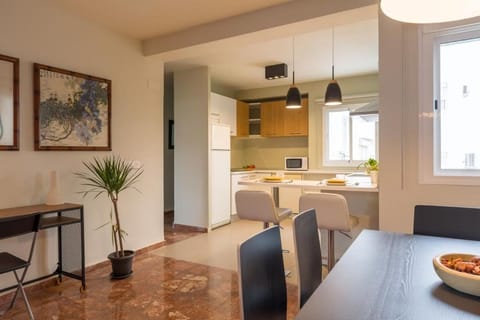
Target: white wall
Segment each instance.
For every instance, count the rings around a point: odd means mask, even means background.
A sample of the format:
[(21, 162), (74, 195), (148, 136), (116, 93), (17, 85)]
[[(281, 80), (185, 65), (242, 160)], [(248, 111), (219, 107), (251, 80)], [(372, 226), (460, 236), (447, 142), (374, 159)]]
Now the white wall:
[(419, 120), (419, 64), (418, 60), (419, 52), (418, 30), (416, 25), (404, 24), (390, 20), (381, 14), (380, 21), (380, 82), (380, 149), (381, 169), (379, 173), (379, 193), (380, 229), (401, 232), (413, 232), (413, 213), (415, 204), (432, 204), (453, 206), (480, 207), (480, 186), (459, 186), (447, 185), (419, 184), (419, 149), (418, 144), (419, 132), (418, 128)]
[(174, 223), (203, 228), (208, 228), (208, 123), (210, 88), (210, 75), (207, 66), (174, 73), (174, 98), (175, 134), (174, 177), (175, 175), (174, 198), (175, 208)]
[[(72, 173), (82, 170), (81, 161), (90, 160), (94, 156), (102, 157), (111, 153), (83, 151), (70, 152), (50, 151), (33, 151), (33, 63), (35, 62), (101, 77), (112, 80), (112, 152), (132, 160), (139, 160), (144, 166), (145, 172), (138, 186), (141, 192), (127, 191), (120, 196), (119, 205), (123, 219), (122, 226), (128, 233), (125, 248), (137, 249), (163, 241), (163, 101), (163, 63), (154, 63), (143, 57), (140, 42), (126, 38), (57, 9), (47, 1), (25, 0), (6, 0), (0, 2), (0, 53), (20, 58), (20, 152), (0, 151), (0, 208), (44, 203), (49, 185), (48, 174), (51, 169), (58, 169), (62, 194), (66, 202), (84, 203), (85, 209), (86, 263), (90, 265), (105, 260), (108, 253), (112, 251), (109, 228), (95, 229), (107, 220), (111, 208), (105, 196), (94, 200), (90, 197), (84, 200), (78, 192), (82, 189)], [(40, 231), (33, 263), (28, 278), (53, 271), (56, 266), (56, 243), (55, 230)], [(21, 238), (0, 241), (1, 248), (24, 253), (25, 240)], [(5, 282), (11, 282), (10, 275), (0, 279), (0, 287)]]

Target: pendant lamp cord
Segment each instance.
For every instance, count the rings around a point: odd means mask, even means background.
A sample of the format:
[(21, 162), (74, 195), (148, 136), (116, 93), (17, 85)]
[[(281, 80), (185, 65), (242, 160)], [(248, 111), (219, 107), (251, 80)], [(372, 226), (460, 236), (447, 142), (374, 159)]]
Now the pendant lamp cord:
[(334, 80), (334, 28), (332, 25), (332, 80)]
[(292, 40), (292, 49), (293, 65), (293, 85), (295, 85), (295, 37), (293, 37)]

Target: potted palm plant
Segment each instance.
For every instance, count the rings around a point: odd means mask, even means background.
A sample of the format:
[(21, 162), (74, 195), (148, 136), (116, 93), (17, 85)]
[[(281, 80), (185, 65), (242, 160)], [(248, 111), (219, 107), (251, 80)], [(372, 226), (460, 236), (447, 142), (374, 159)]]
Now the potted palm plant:
[(82, 162), (87, 171), (74, 174), (83, 181), (81, 185), (88, 188), (81, 192), (84, 197), (93, 193), (95, 198), (105, 193), (112, 202), (113, 210), (113, 214), (111, 218), (112, 236), (112, 240), (115, 251), (108, 255), (112, 265), (112, 270), (111, 277), (115, 279), (126, 278), (132, 273), (132, 263), (135, 252), (131, 250), (124, 250), (123, 241), (124, 230), (121, 228), (119, 211), (118, 206), (119, 194), (123, 191), (131, 188), (136, 189), (134, 186), (143, 172), (143, 168), (133, 166), (132, 162), (124, 160), (120, 156), (112, 155), (100, 159), (95, 157), (92, 161), (86, 161)]
[(369, 158), (369, 159), (359, 165), (357, 168), (361, 168), (361, 167), (365, 168), (366, 172), (370, 175), (372, 184), (378, 184), (378, 180), (379, 162), (375, 159), (373, 158)]

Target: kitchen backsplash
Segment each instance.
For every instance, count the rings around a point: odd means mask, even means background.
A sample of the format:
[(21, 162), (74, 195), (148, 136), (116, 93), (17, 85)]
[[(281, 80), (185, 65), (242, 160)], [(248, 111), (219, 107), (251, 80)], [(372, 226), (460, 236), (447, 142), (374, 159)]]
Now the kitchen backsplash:
[(243, 138), (231, 137), (231, 168), (240, 168), (249, 164), (255, 164), (255, 167), (259, 169), (284, 169), (284, 156), (308, 156), (308, 137), (288, 137), (266, 138), (259, 137), (251, 138)]

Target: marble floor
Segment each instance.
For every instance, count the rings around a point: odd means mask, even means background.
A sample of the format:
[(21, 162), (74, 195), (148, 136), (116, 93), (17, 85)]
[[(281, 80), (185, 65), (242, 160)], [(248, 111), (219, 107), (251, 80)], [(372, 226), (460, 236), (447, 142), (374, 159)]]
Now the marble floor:
[[(137, 254), (134, 263), (134, 272), (131, 277), (121, 280), (109, 280), (110, 267), (108, 263), (90, 269), (87, 273), (87, 290), (81, 293), (79, 282), (68, 278), (56, 286), (54, 278), (40, 285), (36, 285), (26, 290), (36, 319), (173, 319), (239, 319), (240, 315), (236, 266), (236, 247), (239, 242), (261, 229), (261, 224), (241, 221), (219, 228), (207, 234), (203, 233), (179, 231), (171, 228), (171, 217), (166, 215), (165, 237), (167, 245), (161, 248)], [(288, 319), (293, 319), (297, 311), (297, 289), (294, 276), (287, 278), (288, 302)], [(6, 312), (0, 319), (27, 319), (23, 300), (19, 299), (13, 309)], [(282, 228), (283, 247), (292, 247), (288, 220)], [(293, 251), (286, 255), (286, 269), (293, 269)], [(4, 311), (6, 304), (2, 303), (0, 309)]]

